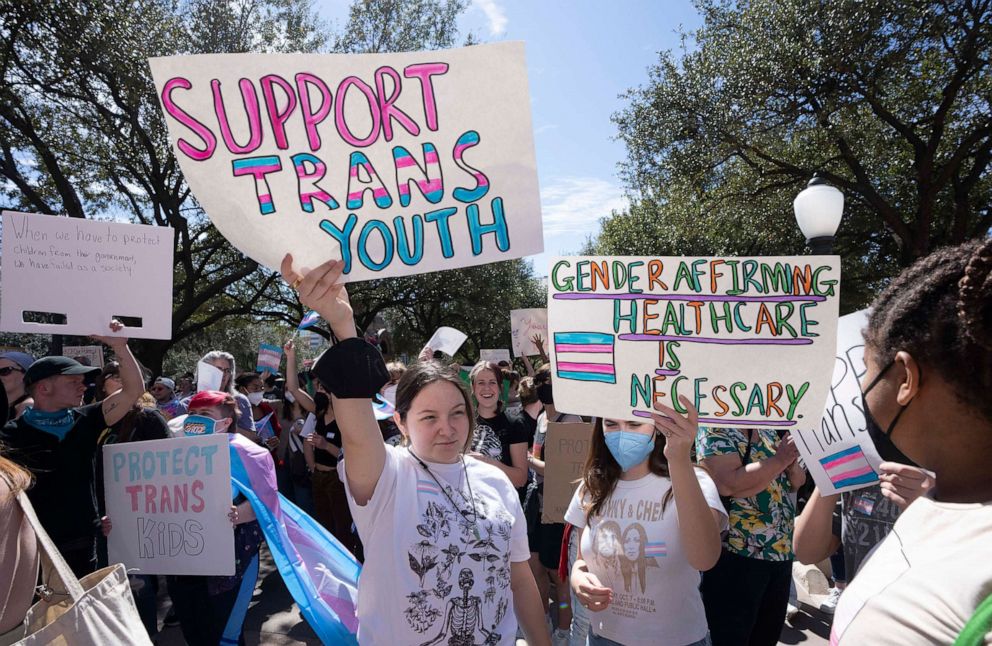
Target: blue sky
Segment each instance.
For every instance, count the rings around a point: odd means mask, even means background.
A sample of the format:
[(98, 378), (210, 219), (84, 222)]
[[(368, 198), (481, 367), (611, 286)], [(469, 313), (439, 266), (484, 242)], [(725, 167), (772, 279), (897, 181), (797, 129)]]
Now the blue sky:
[[(657, 60), (657, 52), (680, 47), (679, 27), (688, 31), (697, 28), (702, 21), (688, 0), (526, 0), (472, 0), (459, 22), (463, 34), (473, 31), (482, 41), (519, 40), (526, 42), (533, 119), (544, 223), (545, 254), (532, 257), (537, 275), (546, 275), (550, 255), (576, 252), (587, 238), (599, 230), (599, 219), (626, 204), (616, 165), (626, 157), (623, 143), (614, 140), (616, 128), (609, 117), (626, 105), (620, 94), (647, 81), (648, 67)], [(324, 19), (339, 27), (346, 21), (349, 0), (319, 0), (314, 4)]]

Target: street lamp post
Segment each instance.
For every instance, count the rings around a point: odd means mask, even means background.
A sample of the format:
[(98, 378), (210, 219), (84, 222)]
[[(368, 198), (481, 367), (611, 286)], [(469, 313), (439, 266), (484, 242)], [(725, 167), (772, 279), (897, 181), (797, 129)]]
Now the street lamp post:
[(843, 193), (815, 174), (805, 189), (798, 194), (794, 201), (794, 210), (798, 226), (806, 238), (807, 244), (814, 255), (830, 255), (843, 212), (844, 200)]

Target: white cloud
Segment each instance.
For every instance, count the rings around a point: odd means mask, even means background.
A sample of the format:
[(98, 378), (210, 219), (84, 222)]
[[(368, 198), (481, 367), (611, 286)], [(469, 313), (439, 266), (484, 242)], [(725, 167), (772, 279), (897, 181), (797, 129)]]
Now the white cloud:
[(541, 189), (541, 199), (545, 237), (561, 234), (576, 233), (595, 235), (599, 229), (599, 220), (610, 215), (611, 211), (625, 208), (628, 202), (620, 186), (603, 179), (590, 177), (564, 177), (555, 179)]
[(496, 0), (475, 0), (474, 3), (485, 15), (488, 21), (490, 36), (496, 36), (504, 33), (508, 22), (504, 7)]
[(553, 130), (558, 128), (558, 124), (547, 124), (539, 127), (535, 128), (534, 132), (535, 136), (540, 135), (548, 131)]

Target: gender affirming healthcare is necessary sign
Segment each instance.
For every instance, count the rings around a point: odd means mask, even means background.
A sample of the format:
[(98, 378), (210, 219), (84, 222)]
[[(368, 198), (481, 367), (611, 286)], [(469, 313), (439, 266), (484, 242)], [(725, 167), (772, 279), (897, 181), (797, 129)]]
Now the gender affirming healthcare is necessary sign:
[(552, 360), (556, 410), (574, 414), (630, 419), (649, 417), (656, 401), (685, 413), (678, 396), (685, 396), (698, 408), (700, 426), (793, 429), (819, 427), (830, 386), (836, 348), (840, 265), (838, 257), (805, 256), (748, 258), (724, 257), (558, 257), (552, 261), (549, 282), (549, 353)]

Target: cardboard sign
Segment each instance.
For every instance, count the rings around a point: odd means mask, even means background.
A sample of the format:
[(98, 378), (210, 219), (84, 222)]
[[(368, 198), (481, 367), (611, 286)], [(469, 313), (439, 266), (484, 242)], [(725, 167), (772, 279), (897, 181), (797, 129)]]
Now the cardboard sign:
[(443, 352), (449, 356), (453, 356), (463, 344), (468, 336), (456, 329), (445, 326), (438, 328), (426, 345), (433, 350)]
[[(3, 289), (0, 304), (0, 330), (13, 332), (82, 335), (126, 336), (131, 338), (168, 339), (172, 336), (173, 228), (119, 223), (3, 211), (2, 263)], [(140, 325), (129, 325), (119, 333), (111, 332), (108, 325), (115, 316), (140, 318)], [(64, 323), (42, 322), (42, 313), (64, 316)]]
[(292, 252), (299, 266), (313, 267), (333, 257), (345, 261), (345, 280), (366, 280), (484, 264), (540, 253), (544, 246), (523, 42), (507, 42), (448, 50), (383, 54), (218, 54), (156, 58), (149, 61), (171, 139), (186, 181), (218, 230), (243, 253), (276, 271), (285, 253)]
[(839, 318), (835, 363), (824, 413), (819, 424), (815, 428), (805, 427), (794, 429), (793, 434), (804, 461), (822, 494), (826, 495), (862, 488), (879, 482), (878, 471), (881, 461), (866, 430), (866, 422), (862, 406), (860, 382), (865, 372), (863, 330), (867, 324), (868, 310), (862, 310)]
[(728, 258), (657, 257), (557, 258), (552, 261), (549, 285), (549, 329), (556, 409), (568, 413), (625, 419), (649, 418), (655, 400), (684, 412), (678, 396), (685, 396), (697, 406), (700, 425), (719, 427), (812, 428), (820, 423), (833, 369), (838, 311), (839, 257), (796, 257)]
[(483, 361), (489, 361), (497, 364), (501, 361), (511, 362), (510, 350), (506, 349), (482, 349), (480, 352), (480, 359)]
[(233, 575), (235, 570), (234, 537), (233, 527), (228, 516), (232, 502), (229, 447), (227, 434), (210, 435), (107, 445), (103, 448), (105, 494), (107, 512), (114, 526), (107, 540), (110, 563), (120, 563), (143, 574)]
[(531, 339), (537, 334), (544, 340), (545, 350), (548, 350), (548, 314), (546, 308), (533, 308), (529, 309), (514, 310), (510, 312), (512, 347), (513, 353), (516, 357), (540, 355), (539, 351)]
[(583, 473), (584, 466), (589, 453), (593, 428), (592, 423), (561, 423), (549, 422), (544, 447), (545, 466), (542, 523), (563, 523), (565, 514)]
[(276, 345), (260, 343), (256, 371), (261, 372), (267, 371), (273, 373), (278, 372), (280, 366), (282, 355), (282, 348)]
[(63, 346), (62, 356), (74, 359), (83, 363), (80, 359), (84, 359), (87, 363), (85, 365), (96, 367), (103, 368), (104, 364), (103, 347), (98, 344), (93, 346)]

